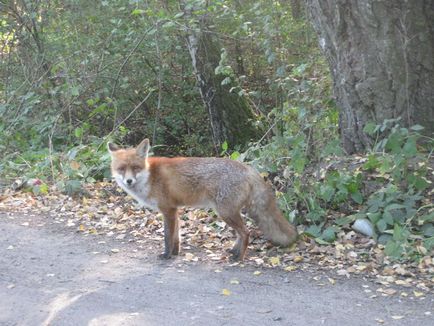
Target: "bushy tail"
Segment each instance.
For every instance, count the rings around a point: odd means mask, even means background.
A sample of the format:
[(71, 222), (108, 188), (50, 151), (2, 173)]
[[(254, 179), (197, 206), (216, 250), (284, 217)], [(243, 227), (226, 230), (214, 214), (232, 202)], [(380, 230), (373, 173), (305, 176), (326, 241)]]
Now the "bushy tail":
[(294, 225), (290, 224), (284, 217), (277, 205), (275, 197), (271, 189), (261, 178), (259, 185), (256, 179), (255, 185), (252, 185), (252, 192), (249, 207), (246, 208), (249, 215), (257, 224), (264, 234), (265, 237), (275, 245), (286, 247), (297, 241), (297, 231)]

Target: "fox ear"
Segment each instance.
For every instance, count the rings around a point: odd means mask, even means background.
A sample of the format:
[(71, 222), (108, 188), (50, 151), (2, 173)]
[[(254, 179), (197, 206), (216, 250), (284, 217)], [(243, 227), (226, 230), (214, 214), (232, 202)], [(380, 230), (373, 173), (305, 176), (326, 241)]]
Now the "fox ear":
[(149, 139), (145, 138), (138, 146), (137, 145), (136, 152), (139, 157), (147, 159), (150, 147), (150, 144)]
[(108, 150), (111, 154), (112, 153), (120, 149), (121, 148), (117, 145), (113, 143), (109, 142), (107, 145)]

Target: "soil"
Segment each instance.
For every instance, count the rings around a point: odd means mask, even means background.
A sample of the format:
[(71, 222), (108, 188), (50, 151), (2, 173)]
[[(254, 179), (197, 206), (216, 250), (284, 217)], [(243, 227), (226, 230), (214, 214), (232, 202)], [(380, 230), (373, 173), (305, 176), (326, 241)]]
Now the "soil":
[(0, 213), (0, 325), (205, 325), (434, 325), (434, 297), (431, 292), (422, 297), (383, 296), (375, 291), (379, 285), (359, 277), (332, 279), (328, 275), (297, 271), (289, 272), (279, 269), (246, 267), (199, 261), (185, 261), (182, 256), (166, 261), (156, 259), (159, 252), (146, 250), (138, 243), (122, 243), (106, 236), (96, 235), (85, 236), (47, 216), (30, 217), (17, 214)]

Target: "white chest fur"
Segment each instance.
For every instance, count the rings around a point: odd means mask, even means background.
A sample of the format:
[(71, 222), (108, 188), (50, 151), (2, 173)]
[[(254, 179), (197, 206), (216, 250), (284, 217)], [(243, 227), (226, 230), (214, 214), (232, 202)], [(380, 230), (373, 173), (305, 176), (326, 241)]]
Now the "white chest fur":
[(148, 181), (149, 173), (147, 172), (143, 172), (138, 174), (136, 183), (130, 187), (125, 185), (123, 181), (122, 176), (115, 176), (115, 179), (119, 186), (137, 201), (140, 205), (153, 210), (158, 211), (158, 203), (156, 199), (150, 197), (150, 186)]

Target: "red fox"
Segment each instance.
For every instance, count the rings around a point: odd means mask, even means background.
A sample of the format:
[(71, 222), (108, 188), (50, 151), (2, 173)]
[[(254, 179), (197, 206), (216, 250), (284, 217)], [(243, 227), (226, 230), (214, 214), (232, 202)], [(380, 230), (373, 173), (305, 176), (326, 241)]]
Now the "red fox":
[(112, 174), (119, 186), (123, 189), (141, 204), (153, 210), (160, 211), (164, 216), (164, 230), (165, 248), (164, 252), (160, 257), (166, 259), (179, 254), (179, 227), (177, 215), (177, 208), (181, 206), (189, 206), (197, 208), (213, 208), (223, 220), (237, 232), (237, 239), (234, 246), (230, 251), (235, 260), (243, 260), (249, 241), (249, 231), (241, 216), (241, 209), (245, 208), (248, 214), (257, 224), (269, 241), (278, 246), (288, 246), (297, 240), (297, 229), (287, 221), (277, 206), (274, 196), (270, 188), (256, 170), (249, 166), (239, 162), (223, 158), (212, 158), (182, 157), (171, 158), (159, 157), (148, 157), (150, 146), (149, 140), (145, 139), (135, 148), (123, 149), (112, 143), (108, 143), (108, 149), (112, 157), (111, 168)]

